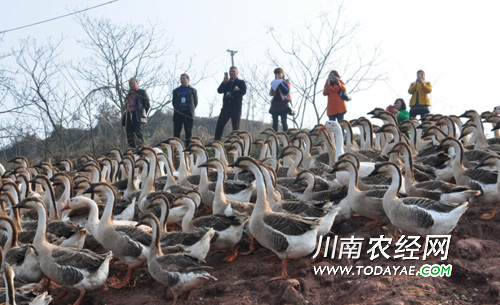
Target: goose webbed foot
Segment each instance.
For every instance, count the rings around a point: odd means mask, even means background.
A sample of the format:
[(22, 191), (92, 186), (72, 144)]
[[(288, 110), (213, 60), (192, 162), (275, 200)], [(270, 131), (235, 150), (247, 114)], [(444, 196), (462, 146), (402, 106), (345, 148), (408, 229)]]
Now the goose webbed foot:
[(65, 290), (63, 292), (56, 296), (52, 298), (52, 302), (51, 300), (50, 304), (56, 304), (58, 300), (59, 300), (63, 298), (69, 294), (69, 291)]
[(488, 220), (491, 219), (495, 217), (498, 209), (498, 204), (500, 203), (496, 202), (491, 212), (490, 213), (486, 213), (480, 216), (481, 220), (482, 219)]
[(176, 305), (177, 301), (179, 296), (178, 293), (173, 293), (173, 305)]
[(265, 260), (269, 262), (272, 262), (277, 260), (278, 258), (279, 257), (275, 254), (274, 254), (264, 257), (264, 261)]
[(289, 276), (287, 272), (287, 261), (286, 259), (282, 259), (282, 272), (280, 276), (275, 277), (271, 278), (268, 282), (274, 281), (277, 280), (285, 279), (289, 278)]
[(129, 278), (128, 281), (126, 278), (121, 281), (116, 278), (116, 276), (115, 276), (108, 278), (107, 283), (106, 283), (108, 287), (110, 287), (114, 289), (121, 289), (125, 287), (129, 282)]
[(240, 252), (240, 254), (244, 256), (249, 255), (255, 251), (254, 239), (253, 237), (249, 235), (248, 238), (249, 238), (249, 242), (250, 246), (249, 245), (249, 250), (245, 252)]
[(237, 249), (237, 245), (236, 244), (233, 248), (233, 249), (232, 253), (228, 256), (226, 256), (223, 260), (223, 261), (228, 262), (233, 262), (236, 258), (238, 253)]
[(80, 305), (81, 301), (82, 301), (84, 296), (85, 296), (86, 291), (85, 289), (81, 289), (80, 292), (80, 294), (78, 298), (73, 305)]
[[(115, 289), (121, 289), (127, 286), (129, 283), (132, 276), (132, 270), (142, 265), (147, 262), (147, 258), (145, 258), (134, 264), (130, 265), (128, 265), (127, 272), (127, 273), (125, 277), (122, 281), (118, 281), (114, 276), (108, 279), (108, 286)], [(135, 285), (135, 281), (133, 285), (134, 287)]]

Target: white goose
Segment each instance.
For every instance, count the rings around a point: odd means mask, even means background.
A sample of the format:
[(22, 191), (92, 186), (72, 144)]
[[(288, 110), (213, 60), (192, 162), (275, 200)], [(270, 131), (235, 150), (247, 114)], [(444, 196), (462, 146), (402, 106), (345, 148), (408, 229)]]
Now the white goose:
[(225, 257), (222, 261), (233, 262), (237, 255), (237, 244), (241, 239), (243, 231), (246, 221), (233, 216), (226, 216), (221, 214), (211, 215), (199, 217), (193, 220), (196, 210), (196, 206), (194, 200), (186, 196), (182, 195), (176, 198), (173, 205), (176, 206), (186, 206), (188, 210), (182, 221), (182, 232), (194, 232), (200, 230), (205, 230), (208, 228), (213, 228), (219, 235), (216, 241), (211, 245), (211, 250), (221, 250), (232, 249), (233, 251), (230, 255)]
[(184, 254), (170, 254), (164, 255), (160, 246), (160, 232), (158, 219), (153, 214), (147, 214), (142, 217), (140, 222), (149, 225), (153, 228), (153, 234), (148, 257), (148, 268), (149, 272), (154, 279), (164, 285), (168, 286), (172, 291), (174, 295), (174, 299), (173, 304), (176, 304), (180, 293), (193, 290), (202, 286), (210, 279), (217, 280), (217, 279), (204, 270), (211, 267), (202, 266), (196, 259)]
[(79, 298), (75, 301), (74, 305), (79, 305), (87, 291), (101, 287), (107, 279), (109, 270), (109, 263), (112, 257), (112, 251), (105, 254), (98, 254), (86, 249), (80, 249), (60, 247), (49, 243), (45, 237), (47, 223), (46, 210), (45, 206), (40, 198), (32, 197), (24, 200), (13, 208), (23, 208), (36, 209), (38, 216), (38, 226), (33, 244), (39, 257), (40, 267), (43, 273), (51, 280), (64, 287), (73, 288), (80, 290)]
[(95, 193), (107, 197), (106, 205), (98, 225), (96, 234), (93, 236), (106, 250), (113, 251), (113, 255), (119, 258), (127, 264), (127, 276), (121, 281), (117, 281), (113, 278), (109, 285), (114, 288), (120, 289), (126, 286), (129, 282), (132, 275), (132, 270), (146, 262), (146, 257), (148, 256), (149, 246), (151, 242), (151, 236), (147, 233), (137, 228), (129, 226), (118, 226), (113, 223), (113, 210), (116, 204), (116, 191), (107, 183), (98, 183), (92, 185), (85, 193)]
[(471, 197), (480, 195), (481, 192), (477, 190), (472, 190), (468, 187), (464, 186), (458, 186), (454, 184), (440, 180), (434, 180), (421, 182), (417, 183), (415, 180), (413, 166), (413, 157), (411, 154), (409, 145), (403, 142), (402, 142), (395, 145), (390, 153), (398, 154), (402, 154), (405, 168), (405, 176), (404, 183), (407, 195), (414, 197), (423, 197), (433, 199), (445, 203), (451, 204), (468, 201)]
[(389, 175), (393, 181), (383, 197), (383, 207), (386, 214), (395, 227), (423, 236), (428, 235), (442, 235), (450, 233), (456, 226), (460, 218), (468, 208), (468, 203), (453, 205), (443, 204), (438, 201), (419, 197), (414, 197), (398, 198), (397, 194), (401, 186), (401, 173), (398, 167), (392, 162), (384, 162), (376, 164), (373, 174), (380, 174)]
[(7, 264), (3, 269), (3, 276), (5, 287), (5, 295), (1, 295), (2, 299), (5, 299), (6, 302), (1, 305), (14, 305), (18, 304), (39, 305), (46, 305), (51, 304), (52, 298), (47, 292), (34, 296), (31, 292), (30, 295), (22, 294), (17, 293), (14, 284), (14, 279), (17, 274), (15, 272), (13, 267)]
[[(216, 234), (215, 230), (211, 228), (208, 230), (201, 230), (194, 232), (181, 232), (177, 231), (171, 232), (167, 232), (166, 227), (166, 220), (168, 216), (170, 208), (170, 204), (168, 198), (162, 194), (158, 194), (150, 199), (149, 200), (148, 209), (158, 207), (160, 208), (160, 219), (159, 217), (160, 224), (161, 246), (170, 249), (180, 246), (185, 252), (201, 261), (204, 261), (210, 249), (211, 242)], [(155, 210), (155, 216), (157, 215)]]
[(285, 213), (276, 213), (271, 210), (267, 197), (266, 189), (263, 175), (259, 166), (254, 159), (247, 157), (242, 157), (237, 160), (234, 166), (251, 171), (255, 176), (257, 183), (257, 201), (250, 220), (249, 228), (252, 235), (260, 244), (274, 252), (282, 261), (282, 271), (281, 276), (273, 279), (288, 278), (287, 267), (287, 261), (291, 259), (297, 259), (305, 256), (313, 252), (316, 247), (316, 238), (319, 227), (323, 220), (322, 219), (308, 220), (299, 216)]
[(226, 181), (225, 180), (226, 175), (226, 171), (221, 161), (215, 158), (209, 158), (206, 163), (200, 164), (200, 168), (205, 168), (205, 172), (207, 167), (215, 169), (218, 174), (212, 205), (212, 210), (213, 214), (223, 214), (229, 216), (250, 216), (254, 206), (254, 204), (249, 201), (249, 197), (247, 201), (238, 201), (229, 199), (224, 190)]
[[(389, 221), (382, 204), (382, 198), (385, 194), (385, 190), (373, 190), (361, 191), (358, 187), (358, 181), (359, 177), (357, 168), (355, 164), (348, 160), (340, 160), (334, 165), (333, 171), (346, 171), (349, 175), (350, 178), (348, 186), (347, 196), (341, 201), (346, 201), (354, 212), (371, 219), (378, 220), (383, 223), (388, 223)], [(346, 204), (342, 202), (338, 205), (343, 206)]]
[(0, 228), (7, 230), (7, 241), (4, 246), (3, 251), (4, 255), (3, 262), (10, 265), (14, 268), (17, 279), (26, 283), (36, 283), (40, 281), (44, 275), (41, 270), (40, 267), (37, 254), (32, 245), (27, 245), (19, 246), (17, 242), (18, 234), (16, 226), (12, 220), (6, 217), (0, 216)]
[(489, 204), (493, 204), (493, 208), (491, 212), (481, 216), (482, 219), (490, 219), (495, 216), (498, 206), (498, 188), (497, 186), (500, 182), (500, 178), (497, 171), (491, 171), (483, 168), (467, 169), (463, 166), (464, 153), (462, 144), (454, 138), (448, 137), (443, 140), (436, 150), (448, 149), (451, 148), (454, 150), (455, 154), (451, 160), (450, 160), (452, 172), (457, 185), (467, 186), (474, 190), (482, 190), (482, 195), (471, 198), (471, 203)]

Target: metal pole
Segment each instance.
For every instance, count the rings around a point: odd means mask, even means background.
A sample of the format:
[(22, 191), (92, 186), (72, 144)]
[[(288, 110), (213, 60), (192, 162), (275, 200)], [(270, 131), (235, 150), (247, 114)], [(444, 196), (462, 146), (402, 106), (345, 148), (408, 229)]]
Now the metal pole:
[(239, 51), (233, 50), (231, 50), (227, 49), (227, 52), (229, 52), (231, 57), (231, 66), (234, 66), (234, 55)]

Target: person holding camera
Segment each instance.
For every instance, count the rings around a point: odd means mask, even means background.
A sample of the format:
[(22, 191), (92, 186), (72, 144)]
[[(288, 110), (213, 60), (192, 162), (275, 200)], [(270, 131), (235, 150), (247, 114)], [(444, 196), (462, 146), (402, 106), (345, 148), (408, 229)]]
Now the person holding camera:
[(429, 98), (428, 94), (432, 92), (432, 86), (430, 82), (425, 82), (425, 73), (422, 69), (417, 72), (417, 77), (416, 81), (411, 83), (408, 91), (412, 96), (410, 102), (410, 113), (409, 111), (410, 118), (414, 118), (419, 114), (421, 120), (425, 115), (430, 113), (429, 107), (431, 106), (430, 98)]
[(278, 131), (278, 119), (281, 118), (281, 122), (283, 131), (285, 132), (288, 130), (287, 119), (287, 115), (291, 113), (291, 109), (289, 103), (291, 100), (290, 94), (291, 84), (289, 80), (285, 80), (285, 76), (282, 68), (276, 68), (274, 71), (275, 79), (271, 83), (270, 96), (272, 96), (271, 104), (269, 112), (272, 116), (273, 128), (275, 132)]
[(180, 138), (182, 128), (184, 125), (185, 139), (185, 144), (188, 148), (191, 139), (195, 113), (195, 109), (198, 104), (197, 90), (189, 85), (190, 80), (188, 75), (184, 73), (180, 78), (181, 86), (173, 90), (173, 95), (172, 102), (174, 109), (173, 122), (174, 126), (174, 137)]
[(328, 96), (327, 111), (327, 115), (330, 120), (335, 120), (339, 121), (344, 120), (344, 116), (347, 111), (346, 104), (344, 100), (340, 97), (339, 91), (346, 92), (346, 88), (344, 83), (341, 79), (339, 74), (336, 70), (332, 70), (329, 75), (324, 87), (323, 94), (324, 96)]
[(224, 78), (217, 90), (219, 94), (223, 94), (223, 103), (216, 127), (214, 140), (221, 140), (224, 128), (227, 122), (231, 119), (233, 130), (238, 130), (241, 116), (242, 102), (243, 97), (246, 93), (246, 82), (238, 78), (238, 70), (236, 67), (232, 66), (229, 71), (229, 75), (225, 72)]
[(396, 117), (399, 126), (404, 121), (409, 119), (410, 116), (407, 110), (406, 104), (402, 98), (397, 98), (394, 103), (394, 105), (391, 105), (386, 108), (386, 110), (394, 114)]
[(144, 143), (143, 132), (143, 126), (147, 120), (147, 113), (150, 107), (150, 102), (149, 97), (146, 91), (142, 89), (139, 89), (137, 78), (131, 78), (129, 81), (129, 91), (125, 99), (125, 108), (122, 117), (122, 126), (126, 127), (127, 142), (129, 147), (135, 148)]

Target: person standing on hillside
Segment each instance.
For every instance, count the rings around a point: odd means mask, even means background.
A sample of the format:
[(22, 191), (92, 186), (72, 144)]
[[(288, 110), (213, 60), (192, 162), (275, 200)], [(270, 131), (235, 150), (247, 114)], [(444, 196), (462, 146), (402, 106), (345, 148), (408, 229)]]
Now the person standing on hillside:
[(430, 113), (429, 107), (431, 106), (430, 98), (429, 98), (428, 94), (432, 92), (432, 86), (430, 82), (425, 82), (425, 73), (422, 69), (417, 72), (417, 77), (416, 81), (411, 83), (408, 91), (412, 96), (410, 102), (410, 118), (414, 118), (419, 114), (421, 120), (425, 115)]
[(332, 70), (329, 75), (324, 87), (323, 94), (324, 96), (328, 96), (327, 109), (327, 115), (330, 120), (335, 120), (339, 121), (344, 120), (344, 116), (347, 111), (345, 101), (340, 97), (339, 91), (345, 92), (346, 88), (343, 81), (341, 79), (339, 74), (336, 70)]
[(184, 125), (185, 139), (185, 144), (188, 148), (191, 139), (195, 113), (195, 109), (198, 104), (197, 90), (189, 85), (190, 80), (188, 75), (184, 73), (180, 78), (181, 86), (173, 90), (172, 102), (174, 109), (173, 121), (174, 127), (174, 137), (180, 138), (182, 128)]
[(139, 88), (138, 82), (136, 78), (131, 78), (129, 81), (129, 91), (125, 99), (125, 108), (122, 117), (122, 125), (126, 128), (127, 142), (128, 146), (134, 148), (144, 143), (143, 132), (143, 126), (147, 121), (147, 113), (150, 107), (150, 102), (149, 97), (146, 91)]
[(232, 66), (229, 71), (229, 75), (225, 72), (224, 78), (217, 90), (218, 94), (223, 94), (223, 105), (217, 122), (214, 140), (221, 140), (224, 128), (227, 122), (231, 119), (233, 130), (238, 130), (240, 122), (242, 106), (242, 101), (243, 97), (246, 93), (246, 82), (238, 78), (238, 70), (236, 67)]
[(282, 68), (276, 68), (274, 71), (275, 79), (271, 83), (271, 87), (270, 94), (273, 98), (272, 99), (270, 108), (269, 112), (272, 116), (272, 125), (275, 132), (279, 131), (278, 130), (278, 119), (281, 118), (281, 122), (283, 131), (286, 132), (288, 129), (287, 120), (287, 116), (291, 110), (289, 105), (290, 99), (291, 101), (290, 94), (291, 82), (285, 78), (284, 72)]

